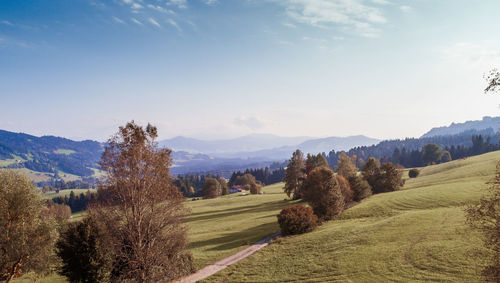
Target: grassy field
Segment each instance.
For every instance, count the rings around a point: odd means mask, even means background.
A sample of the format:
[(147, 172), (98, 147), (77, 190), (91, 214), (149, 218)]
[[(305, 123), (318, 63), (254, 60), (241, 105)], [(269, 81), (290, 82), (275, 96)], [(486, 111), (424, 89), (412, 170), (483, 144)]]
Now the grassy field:
[(206, 282), (289, 282), (293, 281), (332, 282), (479, 282), (477, 260), (472, 254), (474, 250), (480, 249), (478, 233), (465, 226), (463, 208), (466, 203), (476, 202), (485, 191), (485, 181), (493, 176), (496, 163), (500, 160), (500, 151), (424, 168), (418, 178), (408, 180), (403, 190), (397, 192), (375, 195), (343, 213), (339, 220), (331, 221), (312, 233), (281, 239), (248, 258), (209, 278)]
[[(328, 282), (478, 282), (476, 258), (469, 254), (479, 248), (479, 234), (465, 226), (463, 208), (466, 203), (477, 201), (486, 189), (485, 182), (493, 175), (496, 163), (500, 158), (500, 151), (480, 156), (422, 168), (420, 176), (415, 179), (408, 179), (402, 191), (376, 195), (345, 211), (338, 220), (328, 222), (311, 233), (277, 240), (267, 247), (246, 259), (205, 280), (211, 282), (289, 282), (293, 281)], [(282, 208), (297, 202), (288, 200), (282, 189), (283, 183), (264, 187), (264, 195), (241, 196), (237, 194), (209, 200), (187, 201), (186, 205), (193, 213), (185, 220), (189, 229), (190, 251), (194, 254), (196, 268), (200, 268), (232, 254), (279, 230), (276, 216)], [(63, 282), (63, 278), (53, 275), (41, 282)], [(73, 221), (80, 219), (84, 214), (73, 215)]]

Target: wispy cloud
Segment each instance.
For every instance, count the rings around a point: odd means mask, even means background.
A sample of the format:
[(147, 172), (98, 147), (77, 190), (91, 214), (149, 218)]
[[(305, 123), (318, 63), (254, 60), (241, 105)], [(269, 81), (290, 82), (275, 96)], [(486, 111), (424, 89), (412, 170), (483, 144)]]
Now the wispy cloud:
[(234, 124), (238, 126), (244, 126), (252, 130), (256, 130), (264, 127), (266, 125), (265, 124), (262, 120), (257, 117), (248, 117), (244, 116), (242, 117), (238, 117), (234, 119)]
[(345, 29), (353, 31), (362, 36), (369, 37), (377, 37), (381, 30), (375, 26), (388, 22), (379, 6), (373, 4), (387, 4), (388, 1), (377, 0), (371, 1), (372, 5), (365, 1), (359, 0), (354, 0), (350, 1), (344, 0), (335, 0), (331, 1), (325, 0), (288, 0), (280, 3), (285, 5), (286, 13), (288, 17), (296, 22), (322, 28), (326, 28), (338, 25)]
[(297, 26), (294, 24), (288, 22), (284, 22), (286, 23), (283, 23), (283, 27), (284, 26), (292, 28), (296, 28)]
[(167, 5), (175, 6), (181, 9), (183, 9), (187, 8), (187, 0), (168, 0)]
[(121, 24), (125, 24), (125, 22), (119, 18), (115, 16), (113, 16), (112, 19), (117, 23)]
[(460, 42), (441, 49), (442, 59), (453, 64), (459, 64), (468, 68), (474, 68), (474, 67), (486, 69), (491, 68), (500, 64), (500, 52), (498, 48), (499, 44), (492, 42), (484, 42), (480, 44), (467, 42)]
[(143, 7), (141, 4), (137, 3), (132, 3), (131, 7), (133, 8), (131, 9), (142, 9)]
[(14, 26), (14, 24), (6, 20), (4, 20), (0, 22), (2, 24), (10, 26)]
[(204, 3), (208, 5), (214, 5), (218, 4), (218, 0), (204, 0)]
[(131, 18), (131, 21), (136, 24), (142, 26), (143, 26), (143, 23), (136, 19), (135, 18)]
[(405, 12), (406, 13), (411, 12), (412, 8), (411, 7), (406, 5), (403, 5), (399, 7), (401, 11)]
[(161, 28), (161, 26), (155, 19), (151, 18), (149, 18), (148, 21), (152, 24), (160, 28)]
[(174, 27), (180, 32), (182, 31), (182, 30), (178, 24), (177, 22), (172, 19), (168, 19), (167, 22), (168, 23)]

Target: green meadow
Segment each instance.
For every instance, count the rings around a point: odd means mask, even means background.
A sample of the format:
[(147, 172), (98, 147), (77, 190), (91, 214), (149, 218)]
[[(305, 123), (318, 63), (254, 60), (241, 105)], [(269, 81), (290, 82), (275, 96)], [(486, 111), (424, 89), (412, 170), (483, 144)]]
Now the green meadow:
[[(496, 164), (500, 159), (500, 151), (483, 155), (422, 168), (418, 178), (408, 180), (401, 191), (376, 195), (343, 212), (339, 219), (327, 222), (311, 233), (274, 240), (269, 246), (234, 265), (206, 279), (205, 282), (290, 282), (295, 281), (328, 282), (479, 282), (478, 269), (479, 259), (473, 255), (480, 248), (480, 235), (465, 224), (464, 211), (465, 204), (476, 202), (486, 190), (485, 182), (493, 176)], [(279, 230), (276, 216), (282, 208), (297, 203), (288, 199), (282, 190), (283, 183), (263, 187), (264, 194), (242, 196), (236, 194), (208, 200), (186, 201), (186, 206), (192, 211), (185, 221), (188, 229), (189, 247), (195, 259), (195, 264), (198, 269), (237, 252)], [(52, 275), (40, 281), (48, 282), (65, 281), (62, 277)], [(73, 221), (81, 219), (84, 213), (73, 215)]]
[(402, 191), (376, 195), (345, 211), (339, 219), (326, 223), (313, 232), (307, 234), (279, 239), (266, 248), (213, 276), (208, 278), (206, 282), (286, 282), (299, 281), (322, 282), (480, 282), (478, 270), (480, 259), (474, 256), (474, 252), (480, 249), (480, 235), (465, 224), (464, 205), (475, 202), (484, 194), (486, 187), (485, 182), (493, 176), (496, 164), (500, 159), (500, 151), (478, 156), (423, 168), (418, 178), (408, 179)]

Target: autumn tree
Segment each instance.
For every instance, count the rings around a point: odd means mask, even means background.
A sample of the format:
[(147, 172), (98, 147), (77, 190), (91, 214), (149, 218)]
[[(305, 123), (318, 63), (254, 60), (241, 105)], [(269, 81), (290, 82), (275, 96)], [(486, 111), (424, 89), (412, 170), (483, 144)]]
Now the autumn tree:
[(500, 161), (496, 168), (496, 175), (489, 183), (489, 187), (488, 194), (483, 197), (477, 205), (469, 205), (466, 210), (467, 222), (473, 227), (481, 231), (483, 235), (483, 245), (485, 249), (483, 256), (486, 260), (487, 264), (483, 267), (482, 274), (486, 282), (500, 282)]
[(344, 176), (337, 174), (335, 177), (340, 188), (344, 201), (346, 207), (352, 202), (354, 197), (354, 193), (348, 181)]
[(318, 218), (313, 212), (310, 208), (303, 205), (298, 204), (293, 206), (287, 207), (281, 210), (281, 212), (277, 215), (279, 226), (280, 224), (281, 235), (285, 236), (290, 235), (300, 234), (312, 231), (317, 227), (318, 223)]
[(358, 202), (372, 195), (372, 188), (368, 182), (363, 178), (360, 176), (351, 176), (348, 180), (350, 185), (353, 192), (353, 200)]
[(306, 170), (304, 157), (302, 152), (300, 150), (296, 150), (293, 154), (291, 159), (290, 159), (287, 167), (285, 176), (284, 181), (285, 183), (284, 190), (288, 197), (293, 196), (293, 199), (297, 199), (301, 197), (300, 192), (301, 188), (306, 176), (305, 171)]
[(375, 185), (373, 188), (373, 193), (377, 193), (390, 192), (399, 190), (404, 185), (404, 181), (402, 178), (402, 172), (395, 167), (392, 163), (388, 162), (383, 164), (380, 168)]
[(438, 163), (441, 157), (442, 150), (437, 144), (433, 143), (430, 143), (423, 146), (422, 151), (422, 158), (424, 162), (426, 165), (430, 165)]
[(156, 141), (157, 135), (157, 128), (149, 124), (144, 128), (131, 121), (121, 128), (108, 142), (99, 164), (107, 174), (107, 181), (98, 188), (104, 198), (100, 198), (100, 203), (90, 209), (97, 221), (102, 221), (103, 233), (109, 237), (113, 253), (113, 262), (112, 281), (130, 281), (149, 282), (168, 281), (192, 272), (194, 268), (191, 255), (186, 251), (187, 245), (186, 229), (181, 224), (183, 217), (188, 213), (183, 204), (184, 198), (177, 188), (172, 185), (172, 179), (170, 175), (170, 166), (172, 165), (171, 150), (164, 148), (159, 148)]
[(205, 181), (202, 192), (203, 198), (214, 198), (220, 196), (222, 193), (222, 187), (218, 180), (214, 178), (206, 178)]
[(357, 174), (358, 169), (350, 157), (344, 152), (342, 152), (339, 157), (338, 165), (336, 169), (338, 174), (342, 176), (347, 179)]
[(225, 178), (220, 177), (222, 178), (218, 178), (218, 181), (221, 187), (221, 194), (224, 195), (228, 195), (230, 193), (230, 189), (228, 183)]
[(313, 170), (318, 167), (322, 167), (323, 166), (328, 167), (328, 163), (325, 157), (320, 153), (319, 153), (316, 155), (307, 154), (306, 165), (306, 173), (308, 174)]
[(37, 192), (32, 182), (24, 176), (10, 171), (0, 170), (0, 281), (5, 281), (9, 282), (14, 278), (19, 277), (28, 272), (33, 271), (41, 274), (49, 270), (53, 249), (57, 235), (56, 228), (56, 222), (52, 216), (42, 213), (45, 208), (45, 202)]
[(303, 194), (302, 198), (309, 203), (313, 210), (320, 220), (330, 220), (341, 213), (344, 207), (344, 201), (340, 187), (336, 179), (333, 171), (330, 168), (322, 166), (324, 167), (318, 167), (311, 171), (304, 184)]

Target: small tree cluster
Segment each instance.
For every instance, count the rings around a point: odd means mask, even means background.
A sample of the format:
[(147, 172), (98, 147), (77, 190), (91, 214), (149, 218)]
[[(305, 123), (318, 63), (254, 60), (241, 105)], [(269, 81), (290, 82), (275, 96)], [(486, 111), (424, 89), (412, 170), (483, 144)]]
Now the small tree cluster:
[(320, 220), (324, 221), (333, 219), (333, 218), (341, 213), (344, 208), (344, 200), (340, 186), (332, 170), (327, 167), (317, 167), (310, 172), (304, 184), (304, 188), (302, 194), (302, 198), (309, 203), (313, 210)]
[(204, 183), (202, 194), (204, 199), (219, 197), (222, 193), (222, 187), (220, 183), (217, 179), (213, 178), (206, 178), (205, 181), (205, 185)]
[(363, 178), (365, 179), (372, 188), (372, 192), (375, 194), (379, 193), (395, 191), (399, 190), (404, 184), (404, 180), (402, 178), (402, 172), (395, 167), (392, 163), (384, 163), (381, 167), (379, 161), (374, 158), (370, 158), (367, 162), (363, 168), (362, 173)]
[(255, 177), (248, 173), (242, 176), (238, 176), (234, 182), (235, 185), (239, 185), (243, 186), (248, 190), (249, 190), (251, 194), (259, 194), (262, 186), (260, 182), (256, 181)]
[(300, 150), (296, 150), (293, 154), (291, 159), (290, 159), (287, 167), (285, 176), (284, 181), (285, 183), (284, 190), (288, 197), (293, 197), (293, 199), (299, 199), (301, 196), (301, 189), (306, 176), (306, 166), (303, 154)]
[(412, 169), (410, 169), (408, 173), (408, 176), (411, 178), (415, 178), (419, 176), (420, 172), (418, 169), (414, 168)]
[(350, 185), (353, 192), (353, 200), (358, 202), (372, 195), (372, 188), (368, 182), (360, 176), (353, 176), (348, 179)]
[(311, 209), (303, 205), (295, 205), (293, 206), (287, 207), (281, 210), (277, 217), (281, 230), (281, 235), (285, 236), (288, 235), (300, 234), (312, 231), (317, 227), (318, 223), (318, 218)]

